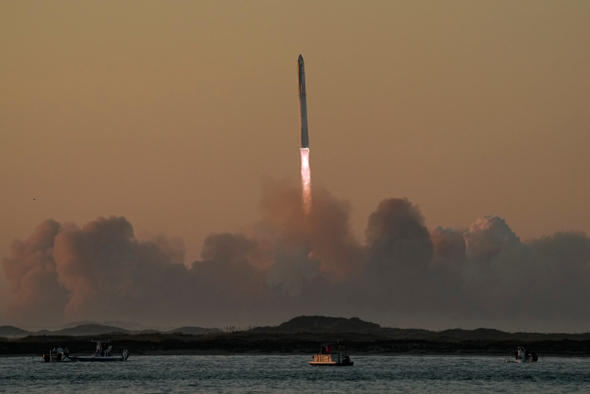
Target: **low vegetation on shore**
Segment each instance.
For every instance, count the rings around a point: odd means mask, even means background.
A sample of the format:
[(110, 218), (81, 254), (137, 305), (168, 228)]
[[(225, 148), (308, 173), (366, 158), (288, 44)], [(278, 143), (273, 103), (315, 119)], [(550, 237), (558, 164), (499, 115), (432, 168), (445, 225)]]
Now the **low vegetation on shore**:
[(74, 330), (66, 334), (62, 332), (52, 332), (15, 337), (0, 337), (0, 355), (36, 355), (56, 346), (67, 346), (72, 354), (82, 354), (93, 352), (92, 339), (110, 340), (116, 353), (125, 348), (133, 354), (231, 354), (237, 353), (294, 354), (311, 354), (317, 351), (321, 343), (337, 340), (345, 344), (351, 353), (387, 354), (512, 354), (518, 345), (523, 346), (545, 356), (554, 355), (590, 356), (590, 333), (573, 334), (510, 333), (490, 329), (429, 331), (430, 330), (386, 328), (355, 318), (350, 319), (315, 316), (301, 316), (274, 327), (207, 329), (191, 327), (163, 332), (152, 330), (142, 331), (114, 330), (108, 333), (108, 327), (102, 330), (96, 329), (94, 334), (76, 335)]

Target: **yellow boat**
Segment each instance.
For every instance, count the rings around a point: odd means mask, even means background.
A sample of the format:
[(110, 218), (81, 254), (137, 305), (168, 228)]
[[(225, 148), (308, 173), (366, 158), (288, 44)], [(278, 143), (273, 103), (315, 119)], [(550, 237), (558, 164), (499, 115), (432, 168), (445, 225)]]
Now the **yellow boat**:
[(308, 363), (313, 366), (353, 366), (354, 363), (346, 352), (344, 345), (329, 343), (321, 345), (320, 354), (316, 354), (313, 356), (313, 360)]

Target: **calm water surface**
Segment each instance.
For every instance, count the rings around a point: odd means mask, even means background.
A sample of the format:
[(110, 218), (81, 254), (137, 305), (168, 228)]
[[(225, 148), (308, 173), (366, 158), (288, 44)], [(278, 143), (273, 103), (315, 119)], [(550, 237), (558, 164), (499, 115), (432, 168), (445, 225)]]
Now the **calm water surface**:
[(542, 358), (537, 364), (505, 364), (502, 357), (412, 356), (357, 356), (351, 355), (356, 364), (352, 367), (313, 367), (306, 365), (311, 356), (268, 356), (264, 355), (214, 356), (131, 356), (126, 363), (41, 363), (40, 358), (20, 357), (0, 358), (0, 392), (15, 393), (93, 393), (101, 391), (127, 393), (319, 393), (389, 393), (406, 392), (429, 393), (501, 393), (534, 392), (559, 393), (590, 392), (590, 358)]

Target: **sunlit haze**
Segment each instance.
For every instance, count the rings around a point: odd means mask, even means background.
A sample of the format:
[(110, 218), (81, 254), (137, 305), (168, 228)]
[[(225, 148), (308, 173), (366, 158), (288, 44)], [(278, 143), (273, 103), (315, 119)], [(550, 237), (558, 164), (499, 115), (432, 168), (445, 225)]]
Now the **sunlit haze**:
[[(301, 314), (358, 317), (384, 325), (435, 329), (489, 327), (509, 330), (590, 331), (590, 202), (590, 2), (582, 1), (98, 1), (0, 1), (0, 259), (0, 324), (42, 327), (84, 320), (122, 320), (146, 324), (202, 326), (276, 324)], [(313, 202), (309, 210), (301, 198), (302, 157), (296, 65), (299, 54), (304, 55), (310, 139), (313, 145)]]

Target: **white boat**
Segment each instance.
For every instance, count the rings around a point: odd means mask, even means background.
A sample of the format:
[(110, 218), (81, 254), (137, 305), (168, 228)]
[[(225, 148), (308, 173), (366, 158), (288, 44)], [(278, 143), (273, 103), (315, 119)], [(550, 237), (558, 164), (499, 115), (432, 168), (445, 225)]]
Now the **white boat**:
[(350, 358), (346, 352), (344, 345), (328, 343), (321, 346), (320, 354), (316, 354), (313, 356), (313, 360), (308, 363), (313, 366), (353, 366), (354, 362)]
[(124, 350), (120, 356), (114, 356), (111, 354), (112, 346), (109, 346), (105, 349), (102, 344), (107, 344), (111, 341), (92, 340), (92, 342), (96, 343), (96, 350), (94, 354), (90, 356), (70, 356), (67, 347), (65, 351), (60, 348), (52, 350), (50, 350), (49, 354), (43, 354), (43, 360), (46, 362), (101, 362), (124, 361), (128, 360), (129, 354), (127, 349)]
[(507, 359), (506, 358), (505, 363), (534, 363), (538, 362), (538, 357), (536, 353), (536, 352), (527, 353), (524, 347), (520, 346), (519, 346), (515, 354), (515, 358), (511, 359)]

